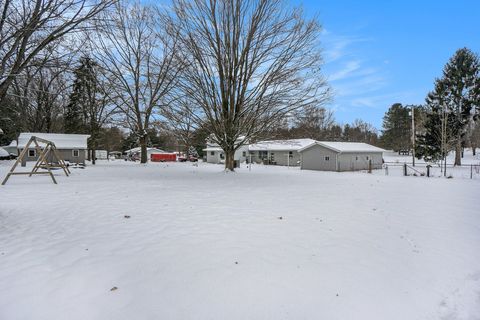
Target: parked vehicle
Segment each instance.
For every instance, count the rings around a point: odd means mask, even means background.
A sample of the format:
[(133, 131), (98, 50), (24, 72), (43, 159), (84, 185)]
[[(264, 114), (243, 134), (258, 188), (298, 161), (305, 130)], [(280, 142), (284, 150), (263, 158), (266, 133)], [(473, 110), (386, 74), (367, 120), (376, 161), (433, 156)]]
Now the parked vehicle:
[(197, 162), (198, 160), (198, 158), (190, 155), (188, 158), (185, 156), (180, 156), (176, 159), (180, 162), (188, 162), (186, 161), (193, 162)]

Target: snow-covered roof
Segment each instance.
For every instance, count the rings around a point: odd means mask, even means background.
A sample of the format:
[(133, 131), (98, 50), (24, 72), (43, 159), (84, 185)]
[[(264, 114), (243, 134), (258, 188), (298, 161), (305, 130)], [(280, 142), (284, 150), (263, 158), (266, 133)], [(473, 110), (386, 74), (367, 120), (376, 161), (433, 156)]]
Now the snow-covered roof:
[(302, 151), (310, 148), (315, 145), (319, 145), (329, 149), (340, 153), (341, 152), (385, 152), (385, 150), (366, 143), (354, 142), (343, 142), (321, 141), (314, 141), (313, 143), (302, 148), (297, 151), (302, 153)]
[[(154, 153), (166, 153), (165, 151), (160, 149), (154, 148), (149, 147), (148, 149), (147, 147), (147, 152)], [(138, 147), (127, 150), (124, 152), (128, 154), (131, 153), (137, 153), (141, 152), (141, 147)]]
[(296, 151), (309, 145), (316, 141), (312, 139), (291, 139), (289, 140), (281, 140), (261, 141), (254, 144), (249, 144), (249, 151)]
[[(18, 140), (18, 148), (24, 148), (32, 136), (51, 141), (54, 143), (57, 149), (87, 149), (87, 140), (91, 135), (75, 134), (69, 134), (47, 133), (20, 133)], [(11, 145), (14, 143), (12, 141)]]
[[(210, 148), (220, 148), (219, 150), (222, 150), (219, 146), (217, 143), (213, 142), (213, 134), (211, 134), (206, 140), (207, 149)], [(246, 140), (245, 142), (246, 137), (242, 135), (243, 136), (239, 136), (235, 141), (235, 144), (238, 145), (241, 143), (244, 144), (246, 144)], [(219, 151), (217, 150), (206, 150), (209, 151)], [(206, 151), (205, 149), (202, 151)]]
[(6, 150), (1, 147), (0, 148), (0, 157), (5, 157), (9, 156), (9, 154)]
[(202, 150), (208, 152), (213, 151), (220, 152), (224, 150), (220, 147), (216, 147), (210, 146)]

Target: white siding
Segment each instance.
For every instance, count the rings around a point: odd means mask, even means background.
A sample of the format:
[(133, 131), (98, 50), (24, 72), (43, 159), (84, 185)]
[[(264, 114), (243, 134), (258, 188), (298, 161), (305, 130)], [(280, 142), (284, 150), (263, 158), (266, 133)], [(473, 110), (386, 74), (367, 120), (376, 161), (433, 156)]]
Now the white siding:
[[(226, 162), (225, 161), (225, 155), (223, 151), (205, 151), (207, 156), (207, 162), (209, 163), (213, 163), (217, 164)], [(236, 160), (241, 162), (245, 162), (248, 155), (248, 147), (246, 146), (242, 146), (235, 152), (234, 156), (234, 160)]]

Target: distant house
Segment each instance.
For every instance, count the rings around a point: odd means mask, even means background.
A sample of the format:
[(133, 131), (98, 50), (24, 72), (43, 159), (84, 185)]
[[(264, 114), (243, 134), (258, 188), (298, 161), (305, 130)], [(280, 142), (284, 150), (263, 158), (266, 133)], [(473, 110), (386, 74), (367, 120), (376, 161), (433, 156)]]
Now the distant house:
[[(140, 159), (141, 153), (141, 147), (137, 147), (125, 151), (126, 156), (130, 158)], [(147, 159), (150, 159), (152, 154), (159, 154), (166, 153), (166, 151), (156, 148), (148, 147), (147, 150)]]
[(298, 150), (298, 152), (301, 156), (301, 169), (328, 171), (346, 171), (367, 170), (369, 167), (370, 162), (373, 169), (377, 169), (382, 167), (383, 159), (383, 152), (386, 150), (365, 143), (349, 142), (339, 142), (315, 141), (315, 142)]
[[(207, 140), (207, 147), (203, 150), (206, 154), (206, 162), (211, 163), (219, 164), (225, 162), (225, 154), (222, 148), (217, 144), (211, 142)], [(248, 150), (248, 145), (241, 145), (236, 151), (234, 155), (234, 160), (241, 162), (245, 162), (247, 158)], [(237, 144), (242, 143), (246, 138), (242, 136), (237, 139)]]
[(12, 159), (12, 158), (11, 154), (4, 149), (5, 148), (0, 147), (0, 160), (8, 160)]
[[(19, 155), (31, 138), (33, 136), (46, 140), (52, 141), (55, 145), (61, 157), (66, 161), (72, 163), (80, 163), (85, 164), (85, 160), (87, 155), (87, 141), (90, 135), (74, 134), (41, 133), (20, 133), (17, 144), (14, 140), (10, 145), (14, 144), (17, 147)], [(34, 145), (30, 145), (26, 155), (22, 161), (22, 166), (26, 166), (26, 161), (34, 161), (38, 160), (38, 155)], [(40, 144), (41, 148), (42, 144)]]
[(248, 145), (249, 157), (253, 163), (260, 163), (276, 165), (291, 166), (296, 166), (300, 165), (300, 155), (297, 151), (315, 142), (313, 139), (292, 139), (288, 140), (280, 140), (260, 141), (254, 144)]
[[(107, 160), (108, 158), (108, 151), (106, 150), (97, 150), (99, 149), (95, 150), (95, 158), (98, 160)], [(93, 154), (92, 150), (90, 150), (90, 159), (92, 158)]]
[(10, 154), (17, 156), (18, 155), (17, 142), (18, 141), (14, 140), (7, 146), (2, 146), (3, 149)]

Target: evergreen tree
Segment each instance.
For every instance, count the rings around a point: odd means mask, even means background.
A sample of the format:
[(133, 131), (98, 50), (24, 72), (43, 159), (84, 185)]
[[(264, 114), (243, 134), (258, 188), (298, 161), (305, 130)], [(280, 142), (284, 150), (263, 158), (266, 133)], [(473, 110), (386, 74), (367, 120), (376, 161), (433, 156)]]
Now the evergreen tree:
[(82, 110), (80, 105), (78, 102), (79, 97), (77, 93), (73, 92), (70, 96), (70, 102), (65, 106), (63, 118), (64, 120), (64, 132), (71, 134), (82, 133), (84, 130), (84, 125), (83, 127), (84, 120), (82, 116)]
[(138, 143), (138, 137), (135, 133), (131, 132), (123, 141), (121, 149), (122, 153), (123, 152), (130, 149), (135, 148)]
[(456, 134), (455, 141), (455, 165), (461, 165), (462, 144), (468, 127), (473, 118), (474, 113), (480, 106), (480, 62), (478, 56), (467, 48), (462, 48), (457, 51), (444, 68), (442, 81), (445, 85), (445, 89), (443, 93), (445, 96), (445, 106), (449, 118), (453, 118), (451, 124)]
[(384, 147), (399, 152), (403, 150), (409, 150), (411, 147), (411, 125), (409, 113), (409, 108), (405, 107), (400, 103), (394, 103), (386, 113), (383, 119), (383, 128), (381, 140)]
[(88, 146), (92, 156), (92, 164), (95, 164), (95, 150), (98, 149), (98, 145), (101, 138), (101, 130), (102, 126), (117, 109), (111, 105), (110, 98), (106, 91), (106, 84), (97, 69), (97, 63), (89, 57), (82, 57), (78, 68), (74, 72), (75, 78), (73, 89), (65, 115), (65, 132), (70, 133), (86, 133), (90, 134)]
[(199, 156), (197, 151), (195, 147), (194, 146), (190, 146), (188, 151), (188, 155), (194, 157), (198, 158)]
[(70, 100), (64, 111), (64, 129), (65, 133), (86, 133), (88, 120), (87, 115), (87, 105), (91, 103), (96, 98), (92, 97), (95, 90), (95, 84), (96, 80), (91, 59), (86, 57), (80, 58), (80, 65), (75, 69), (74, 74), (75, 79), (73, 85), (73, 89), (70, 96)]
[(454, 150), (459, 129), (456, 118), (447, 107), (449, 103), (449, 97), (446, 93), (448, 89), (444, 80), (437, 80), (435, 84), (435, 89), (429, 93), (426, 99), (427, 113), (424, 128), (424, 133), (417, 135), (416, 140), (416, 157), (419, 159), (423, 158), (428, 161), (437, 161), (445, 158), (449, 151)]

